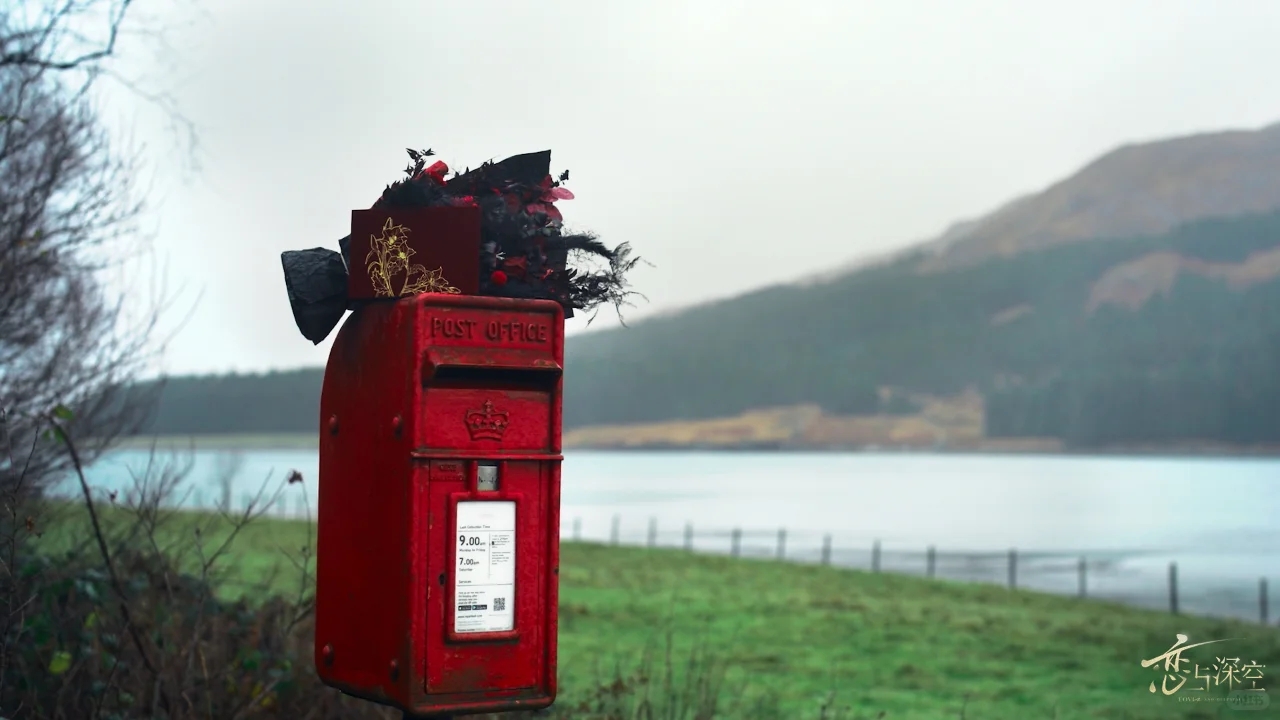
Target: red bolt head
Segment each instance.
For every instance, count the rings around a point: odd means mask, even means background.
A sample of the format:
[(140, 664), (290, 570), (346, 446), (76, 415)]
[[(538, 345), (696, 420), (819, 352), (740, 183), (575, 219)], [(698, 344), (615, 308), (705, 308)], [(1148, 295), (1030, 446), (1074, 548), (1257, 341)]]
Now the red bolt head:
[(334, 650), (332, 644), (326, 644), (322, 649), (322, 657), (325, 664), (330, 666), (333, 662), (334, 656)]
[(338, 431), (338, 417), (335, 415), (331, 415), (329, 419), (328, 424), (329, 430), (331, 434), (336, 434)]
[(401, 415), (395, 415), (392, 420), (392, 427), (393, 431), (397, 436), (401, 433), (403, 425), (403, 421)]

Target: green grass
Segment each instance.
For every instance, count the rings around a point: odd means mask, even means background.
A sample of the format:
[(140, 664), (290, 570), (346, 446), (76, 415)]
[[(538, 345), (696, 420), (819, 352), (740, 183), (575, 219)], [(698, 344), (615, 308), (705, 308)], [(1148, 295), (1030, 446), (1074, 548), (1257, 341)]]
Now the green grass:
[[(799, 708), (836, 689), (841, 704), (865, 711), (887, 711), (889, 717), (958, 717), (968, 695), (968, 718), (1130, 717), (1134, 718), (1207, 717), (1205, 708), (1147, 692), (1148, 683), (1161, 677), (1140, 667), (1141, 660), (1163, 654), (1181, 631), (1195, 641), (1234, 637), (1247, 639), (1229, 646), (1233, 654), (1273, 667), (1280, 663), (1280, 632), (1239, 623), (1175, 617), (1118, 606), (1003, 589), (782, 563), (687, 555), (681, 552), (566, 545), (562, 562), (561, 655), (566, 677), (573, 678), (581, 659), (614, 652), (633, 653), (668, 619), (683, 633), (704, 633), (713, 649), (757, 685), (777, 692), (789, 707)], [(1213, 661), (1211, 650), (1188, 658)]]
[[(636, 667), (646, 650), (657, 650), (659, 671), (672, 664), (677, 674), (695, 644), (726, 669), (726, 691), (773, 697), (782, 707), (781, 717), (815, 717), (820, 701), (834, 690), (836, 705), (850, 707), (856, 717), (978, 719), (1121, 718), (1144, 719), (1238, 717), (1222, 703), (1190, 703), (1148, 692), (1148, 684), (1162, 675), (1139, 664), (1166, 651), (1181, 632), (1193, 642), (1240, 637), (1240, 641), (1189, 651), (1186, 658), (1203, 666), (1214, 663), (1214, 648), (1230, 649), (1230, 656), (1280, 669), (1280, 630), (1240, 622), (1176, 616), (1110, 604), (1001, 588), (770, 561), (741, 560), (680, 552), (566, 543), (562, 545), (559, 662), (563, 704), (572, 702), (586, 691)], [(233, 593), (271, 576), (274, 589), (296, 587), (298, 569), (282, 558), (282, 549), (296, 550), (305, 544), (305, 523), (262, 518), (237, 538), (229, 564), (242, 582)], [(163, 536), (175, 541), (187, 533), (195, 515), (182, 515)], [(676, 661), (664, 663), (664, 636), (673, 635)], [(1275, 709), (1239, 717), (1266, 717)]]

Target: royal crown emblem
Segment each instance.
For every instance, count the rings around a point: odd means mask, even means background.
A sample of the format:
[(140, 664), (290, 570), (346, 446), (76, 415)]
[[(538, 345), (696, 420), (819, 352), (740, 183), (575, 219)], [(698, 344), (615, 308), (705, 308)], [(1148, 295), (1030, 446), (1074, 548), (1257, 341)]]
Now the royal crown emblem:
[(491, 401), (486, 400), (481, 410), (473, 410), (467, 413), (465, 421), (472, 440), (501, 440), (509, 424), (509, 413), (495, 409)]

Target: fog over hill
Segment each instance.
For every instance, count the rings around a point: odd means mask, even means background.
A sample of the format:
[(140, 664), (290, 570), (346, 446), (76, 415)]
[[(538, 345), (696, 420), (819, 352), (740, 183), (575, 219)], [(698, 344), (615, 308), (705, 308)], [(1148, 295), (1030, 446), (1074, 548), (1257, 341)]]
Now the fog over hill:
[[(1063, 242), (1158, 234), (1198, 218), (1260, 213), (1280, 206), (1280, 122), (1253, 130), (1227, 130), (1143, 143), (1126, 143), (1086, 164), (1076, 173), (1041, 190), (1016, 197), (986, 214), (952, 223), (937, 236), (890, 253), (856, 259), (829, 271), (795, 280), (794, 285), (829, 282), (858, 271), (913, 257), (921, 258), (923, 267), (932, 271)], [(663, 315), (679, 314), (678, 308)]]
[(1062, 243), (1092, 239), (1156, 235), (1197, 219), (1268, 212), (1280, 206), (1280, 122), (1255, 130), (1237, 130), (1200, 134), (1145, 143), (1126, 144), (1097, 158), (1076, 173), (1038, 193), (1018, 198), (961, 229), (944, 234), (937, 242), (937, 256), (924, 264), (933, 271)]
[[(1258, 130), (1211, 133), (1120, 147), (1040, 192), (1021, 197), (984, 216), (955, 224), (937, 238), (891, 256), (864, 260), (844, 270), (640, 320), (629, 327), (575, 335), (567, 341), (566, 428), (726, 417), (756, 409), (812, 405), (834, 414), (910, 413), (901, 398), (978, 393), (985, 402), (985, 432), (993, 436), (1043, 435), (1087, 443), (1127, 440), (1123, 435), (1160, 427), (1152, 442), (1183, 438), (1257, 438), (1272, 416), (1258, 403), (1280, 388), (1273, 369), (1280, 363), (1280, 124)], [(257, 398), (273, 397), (270, 427), (314, 429), (319, 372), (171, 383), (155, 428), (188, 433), (229, 397), (251, 406)], [(218, 432), (249, 431), (228, 420)], [(297, 402), (279, 395), (287, 385)], [(254, 431), (272, 431), (255, 419)]]

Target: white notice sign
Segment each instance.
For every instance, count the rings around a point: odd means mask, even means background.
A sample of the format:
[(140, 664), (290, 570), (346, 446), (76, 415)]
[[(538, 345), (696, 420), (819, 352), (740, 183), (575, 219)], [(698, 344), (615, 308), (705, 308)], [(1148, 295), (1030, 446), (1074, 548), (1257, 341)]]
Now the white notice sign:
[(501, 632), (514, 630), (515, 551), (516, 503), (511, 501), (467, 501), (457, 503), (455, 541), (457, 546), (454, 591), (455, 605), (454, 628), (457, 633)]

